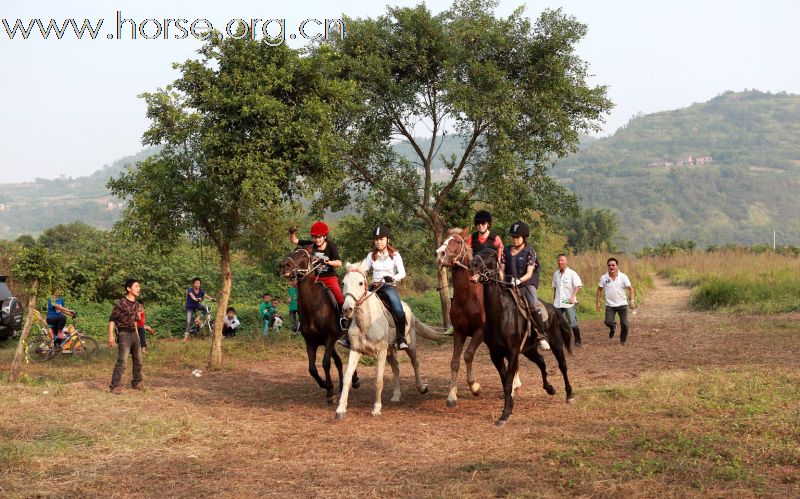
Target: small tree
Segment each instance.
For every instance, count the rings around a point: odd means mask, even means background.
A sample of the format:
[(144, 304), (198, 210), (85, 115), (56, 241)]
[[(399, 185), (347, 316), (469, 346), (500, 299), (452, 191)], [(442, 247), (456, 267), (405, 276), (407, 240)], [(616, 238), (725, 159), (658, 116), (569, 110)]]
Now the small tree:
[(60, 283), (62, 263), (60, 257), (55, 253), (50, 251), (40, 243), (23, 248), (12, 263), (12, 272), (15, 282), (22, 284), (29, 296), (27, 307), (27, 315), (10, 370), (9, 381), (14, 382), (18, 379), (24, 356), (25, 345), (32, 325), (37, 297), (41, 292), (52, 292)]
[(231, 248), (257, 223), (261, 236), (283, 239), (285, 229), (272, 223), (283, 211), (283, 203), (296, 197), (311, 179), (325, 177), (327, 144), (333, 137), (333, 124), (346, 106), (339, 106), (339, 99), (348, 95), (348, 86), (325, 76), (332, 54), (322, 51), (312, 60), (283, 45), (273, 46), (260, 42), (213, 36), (200, 51), (202, 60), (190, 60), (176, 66), (182, 76), (166, 89), (144, 94), (151, 125), (144, 135), (143, 144), (162, 146), (162, 150), (107, 184), (114, 194), (128, 200), (124, 223), (131, 233), (167, 249), (187, 234), (211, 243), (220, 255), (221, 288), (209, 363), (211, 369), (222, 369), (222, 332), (223, 318), (232, 287)]

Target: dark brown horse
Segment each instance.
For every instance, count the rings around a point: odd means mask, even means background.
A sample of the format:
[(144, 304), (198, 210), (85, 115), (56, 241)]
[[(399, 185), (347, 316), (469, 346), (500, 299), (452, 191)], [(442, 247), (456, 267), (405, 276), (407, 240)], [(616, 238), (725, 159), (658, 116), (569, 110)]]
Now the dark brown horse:
[(455, 407), (457, 403), (457, 380), (462, 351), (468, 338), (470, 339), (463, 356), (467, 372), (467, 382), (474, 397), (480, 394), (480, 384), (475, 381), (472, 362), (476, 351), (483, 341), (484, 329), (483, 287), (470, 279), (468, 267), (472, 258), (472, 249), (468, 247), (463, 236), (467, 229), (451, 229), (443, 243), (436, 251), (439, 266), (452, 268), (452, 278), (453, 298), (449, 315), (453, 330), (453, 352), (451, 362), (451, 377), (447, 401), (447, 407)]
[[(343, 333), (339, 326), (337, 312), (323, 284), (317, 281), (313, 274), (320, 262), (313, 254), (313, 247), (299, 247), (280, 263), (281, 274), (288, 279), (296, 279), (298, 292), (298, 311), (301, 318), (300, 331), (306, 343), (310, 375), (317, 381), (320, 387), (326, 390), (326, 397), (329, 404), (334, 403), (334, 391), (330, 373), (330, 363), (332, 358), (339, 376), (339, 390), (341, 394), (343, 382), (342, 361), (335, 349), (335, 343)], [(325, 381), (320, 377), (316, 364), (317, 351), (320, 346), (324, 347), (322, 364), (325, 375)], [(353, 377), (352, 386), (357, 389), (360, 385), (356, 372)]]
[[(552, 396), (556, 391), (548, 382), (544, 360), (536, 348), (535, 333), (525, 337), (527, 319), (519, 310), (508, 286), (499, 280), (499, 267), (496, 251), (489, 249), (483, 249), (471, 260), (470, 271), (478, 277), (483, 286), (485, 317), (484, 340), (490, 351), (491, 358), (500, 376), (504, 391), (505, 404), (502, 415), (496, 423), (499, 426), (505, 423), (510, 416), (513, 409), (513, 399), (514, 379), (518, 369), (520, 352), (539, 366), (542, 376), (544, 389)], [(544, 324), (547, 338), (553, 354), (556, 358), (565, 383), (566, 401), (571, 403), (574, 399), (568, 377), (565, 350), (571, 354), (572, 331), (558, 310), (550, 304), (543, 302), (549, 317)]]

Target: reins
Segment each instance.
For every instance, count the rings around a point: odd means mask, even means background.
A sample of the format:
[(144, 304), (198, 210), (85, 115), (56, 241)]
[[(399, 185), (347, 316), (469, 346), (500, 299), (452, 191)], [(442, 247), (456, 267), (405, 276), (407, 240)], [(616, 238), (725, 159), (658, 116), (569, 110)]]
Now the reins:
[(367, 277), (365, 273), (358, 269), (351, 269), (347, 272), (356, 272), (362, 275), (364, 279), (364, 286), (365, 294), (360, 298), (356, 298), (356, 296), (349, 292), (345, 294), (345, 298), (348, 296), (352, 297), (356, 302), (354, 306), (354, 309), (358, 308), (361, 305), (368, 299), (372, 296), (376, 294), (378, 290), (382, 288), (386, 283), (382, 282), (370, 292), (367, 283)]
[(303, 278), (317, 270), (322, 264), (322, 260), (316, 257), (312, 257), (311, 253), (307, 249), (303, 248), (299, 248), (292, 253), (292, 254), (296, 253), (300, 251), (304, 252), (308, 258), (308, 265), (306, 268), (302, 268), (298, 267), (294, 259), (291, 258), (291, 255), (284, 260), (285, 262), (286, 260), (291, 261), (295, 268), (291, 271), (296, 275), (302, 276), (299, 278)]

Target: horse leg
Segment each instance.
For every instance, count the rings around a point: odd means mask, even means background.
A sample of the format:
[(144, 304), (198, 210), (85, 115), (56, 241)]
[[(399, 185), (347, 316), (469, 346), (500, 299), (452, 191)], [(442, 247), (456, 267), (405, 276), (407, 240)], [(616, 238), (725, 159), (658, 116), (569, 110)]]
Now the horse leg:
[(344, 377), (344, 381), (336, 413), (335, 419), (341, 419), (345, 418), (349, 391), (356, 368), (361, 357), (360, 353), (354, 350), (351, 350), (349, 356), (347, 368)]
[(381, 398), (383, 386), (384, 371), (387, 357), (387, 350), (383, 349), (378, 352), (376, 367), (376, 382), (375, 401), (372, 413), (373, 416), (377, 416), (381, 415), (381, 409), (382, 407)]
[(399, 402), (401, 398), (400, 375), (400, 371), (398, 361), (396, 357), (395, 353), (390, 353), (387, 357), (393, 373), (394, 382), (394, 386), (393, 395), (390, 402)]
[(522, 386), (521, 380), (519, 376), (519, 372), (517, 371), (514, 375), (513, 381), (512, 384), (512, 397), (519, 394), (519, 390)]
[(316, 364), (317, 346), (307, 342), (306, 344), (307, 348), (307, 353), (309, 365), (308, 369), (309, 373), (317, 382), (321, 388), (325, 389), (326, 385), (319, 375)]
[(565, 383), (566, 399), (566, 403), (574, 403), (574, 396), (572, 393), (572, 388), (568, 376), (567, 371), (568, 371), (566, 359), (563, 348), (553, 349), (553, 354), (556, 358)]
[(457, 404), (457, 377), (460, 366), (461, 353), (464, 345), (464, 336), (458, 332), (454, 332), (453, 339), (453, 352), (451, 360), (451, 376), (447, 400), (447, 407), (455, 407)]
[(550, 395), (555, 395), (555, 388), (548, 382), (547, 376), (546, 365), (544, 359), (535, 347), (533, 347), (522, 353), (539, 367), (542, 377), (543, 389)]
[(473, 361), (475, 353), (482, 342), (483, 334), (482, 328), (474, 332), (469, 344), (464, 353), (464, 359), (466, 366), (467, 380), (471, 393), (475, 396), (480, 396), (481, 385), (475, 381), (473, 366)]
[(331, 353), (334, 349), (332, 345), (327, 345), (324, 351), (322, 363), (323, 368), (325, 375), (325, 380), (326, 398), (328, 404), (333, 404), (334, 400), (334, 386), (332, 382), (330, 371), (331, 363)]
[(416, 342), (413, 343), (415, 344), (406, 350), (406, 351), (411, 361), (415, 376), (415, 384), (417, 389), (420, 393), (424, 394), (428, 392), (428, 388), (427, 384), (423, 383), (421, 376), (418, 359), (416, 347)]
[(513, 390), (513, 380), (518, 367), (518, 352), (516, 349), (512, 349), (507, 358), (507, 366), (503, 383), (505, 403), (504, 409), (500, 419), (496, 423), (497, 426), (502, 426), (508, 420), (512, 413), (514, 405)]
[(506, 392), (505, 388), (506, 388), (507, 369), (504, 354), (497, 349), (493, 350), (490, 349), (490, 357), (497, 370), (501, 380), (501, 384), (504, 389), (504, 407), (502, 416), (495, 424), (499, 426), (503, 425), (508, 418), (508, 408), (512, 401), (510, 395), (505, 396)]
[[(331, 355), (339, 376), (339, 392), (341, 393), (343, 386), (344, 377), (343, 374), (343, 364), (341, 358), (336, 350), (335, 344)], [(360, 387), (360, 381), (356, 370), (353, 375), (352, 382), (352, 388), (357, 389)]]

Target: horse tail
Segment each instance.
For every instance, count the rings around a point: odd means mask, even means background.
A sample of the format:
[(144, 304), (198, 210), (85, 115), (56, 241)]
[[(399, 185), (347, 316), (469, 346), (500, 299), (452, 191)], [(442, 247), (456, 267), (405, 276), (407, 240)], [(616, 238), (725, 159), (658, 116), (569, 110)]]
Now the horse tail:
[(414, 329), (417, 335), (429, 340), (436, 342), (448, 342), (452, 335), (445, 334), (444, 328), (440, 328), (428, 325), (420, 321), (414, 316), (413, 321)]

